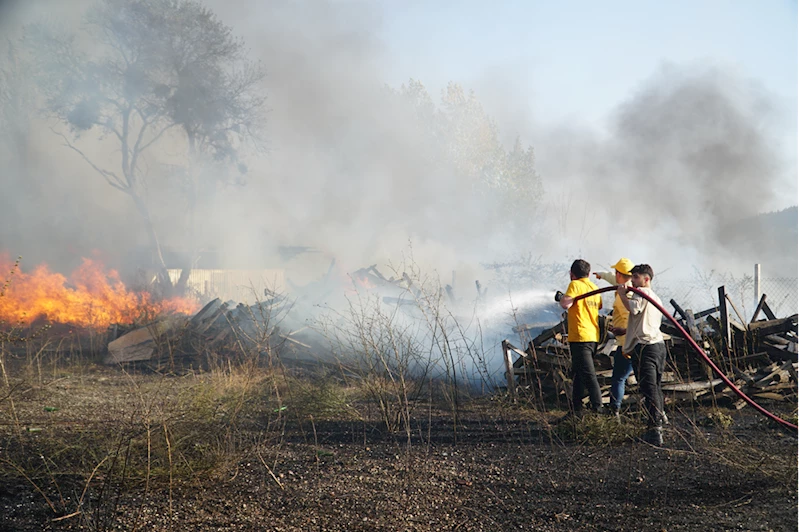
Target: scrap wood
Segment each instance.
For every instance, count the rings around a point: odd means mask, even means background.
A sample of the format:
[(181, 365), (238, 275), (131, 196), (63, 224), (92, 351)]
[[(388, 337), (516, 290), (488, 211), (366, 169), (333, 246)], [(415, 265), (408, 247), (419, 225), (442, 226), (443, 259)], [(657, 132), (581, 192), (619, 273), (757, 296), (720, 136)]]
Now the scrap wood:
[(537, 336), (533, 340), (533, 344), (537, 347), (541, 346), (549, 340), (553, 339), (557, 339), (556, 336), (561, 333), (565, 333), (566, 327), (565, 322), (561, 322), (543, 331)]
[(724, 382), (722, 379), (714, 379), (711, 381), (695, 381), (679, 383), (666, 384), (662, 385), (663, 392), (669, 391), (694, 392), (702, 390), (706, 391)]
[(797, 324), (797, 313), (787, 318), (752, 322), (748, 324), (747, 328), (751, 333), (756, 334), (762, 337), (774, 334), (785, 333), (796, 330)]
[(313, 348), (311, 346), (293, 338), (290, 336), (281, 334), (279, 337), (286, 341), (290, 342), (294, 344), (309, 350)]
[(763, 294), (761, 297), (750, 322), (754, 322), (759, 315), (761, 311), (766, 315), (769, 320), (777, 319), (766, 302), (766, 294)]
[(777, 393), (771, 392), (764, 392), (760, 393), (756, 393), (752, 396), (755, 398), (771, 400), (780, 401), (785, 401), (790, 400), (790, 397), (785, 396)]

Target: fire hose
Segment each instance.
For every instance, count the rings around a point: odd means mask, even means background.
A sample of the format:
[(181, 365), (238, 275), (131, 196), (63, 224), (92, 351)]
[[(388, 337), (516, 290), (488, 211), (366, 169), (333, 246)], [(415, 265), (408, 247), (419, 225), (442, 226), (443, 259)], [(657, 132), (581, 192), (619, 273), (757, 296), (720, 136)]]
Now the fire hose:
[[(760, 413), (772, 420), (794, 431), (799, 429), (796, 425), (789, 422), (770, 412), (758, 404), (737, 387), (716, 365), (708, 356), (705, 352), (685, 330), (677, 320), (662, 306), (645, 293), (639, 289), (634, 287), (628, 287), (627, 289), (637, 294), (655, 306), (680, 332), (684, 338), (731, 390)], [(605, 292), (618, 289), (616, 286), (605, 287), (574, 297), (574, 301)]]

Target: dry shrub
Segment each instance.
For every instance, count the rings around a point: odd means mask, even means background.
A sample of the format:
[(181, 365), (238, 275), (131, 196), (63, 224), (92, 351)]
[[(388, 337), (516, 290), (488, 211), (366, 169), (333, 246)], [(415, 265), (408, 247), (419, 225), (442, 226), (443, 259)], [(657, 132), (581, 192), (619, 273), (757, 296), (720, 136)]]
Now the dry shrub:
[(703, 418), (698, 421), (698, 424), (705, 427), (718, 427), (724, 429), (729, 429), (733, 424), (733, 418), (728, 414), (717, 408), (715, 408), (706, 414)]
[(619, 420), (612, 416), (593, 414), (586, 414), (581, 420), (571, 419), (555, 425), (552, 434), (565, 443), (576, 443), (594, 446), (606, 446), (617, 445), (634, 440), (640, 435), (641, 427), (639, 423), (630, 421), (623, 417)]
[(356, 391), (329, 377), (312, 380), (290, 379), (290, 385), (291, 393), (285, 405), (290, 414), (296, 415), (302, 418), (329, 419), (346, 420), (361, 419), (360, 413), (349, 403)]

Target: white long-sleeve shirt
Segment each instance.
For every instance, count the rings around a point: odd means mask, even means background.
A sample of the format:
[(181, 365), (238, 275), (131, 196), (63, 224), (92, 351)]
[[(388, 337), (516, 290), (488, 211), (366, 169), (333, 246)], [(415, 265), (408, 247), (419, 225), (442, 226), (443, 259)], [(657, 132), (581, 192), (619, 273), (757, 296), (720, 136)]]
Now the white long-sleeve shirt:
[[(632, 352), (635, 346), (639, 344), (646, 345), (659, 343), (664, 341), (660, 328), (662, 320), (662, 315), (660, 311), (637, 293), (633, 293), (629, 301), (630, 309), (623, 352), (628, 354)], [(662, 306), (662, 303), (658, 296), (649, 288), (638, 288)]]

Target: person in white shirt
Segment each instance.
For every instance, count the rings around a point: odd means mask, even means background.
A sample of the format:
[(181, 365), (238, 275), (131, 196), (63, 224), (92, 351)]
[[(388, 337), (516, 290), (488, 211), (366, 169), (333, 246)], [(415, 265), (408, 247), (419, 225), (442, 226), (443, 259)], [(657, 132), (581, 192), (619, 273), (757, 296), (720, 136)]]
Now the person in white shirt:
[[(644, 441), (656, 445), (663, 445), (662, 427), (664, 420), (664, 398), (661, 385), (666, 355), (665, 343), (660, 328), (662, 317), (661, 312), (645, 298), (634, 292), (628, 300), (626, 286), (621, 285), (616, 289), (621, 301), (629, 313), (627, 328), (611, 330), (614, 334), (626, 334), (623, 352), (631, 355), (632, 363), (641, 394), (643, 395), (648, 417), (648, 430), (645, 434)], [(662, 306), (660, 299), (651, 289), (651, 281), (654, 276), (652, 268), (647, 264), (640, 264), (631, 269), (632, 285)]]

